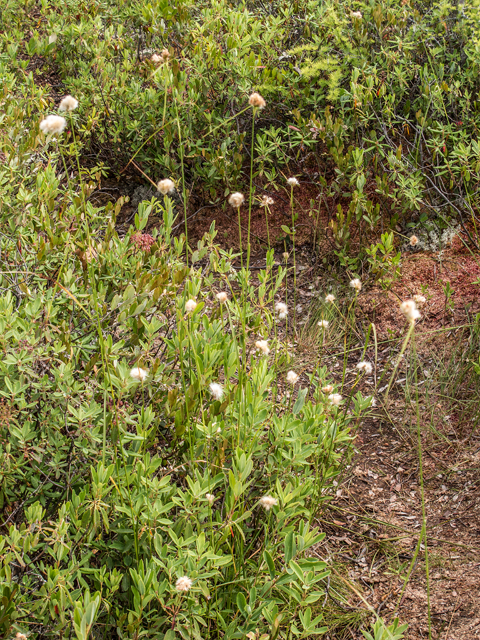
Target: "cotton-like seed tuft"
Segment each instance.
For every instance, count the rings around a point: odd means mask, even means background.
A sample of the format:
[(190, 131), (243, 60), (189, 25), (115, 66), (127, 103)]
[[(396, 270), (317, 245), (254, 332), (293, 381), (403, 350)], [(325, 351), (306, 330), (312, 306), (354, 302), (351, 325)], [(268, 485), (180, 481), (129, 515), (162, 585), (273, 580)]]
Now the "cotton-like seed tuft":
[(197, 302), (195, 300), (191, 299), (190, 299), (186, 302), (185, 307), (186, 312), (190, 313), (194, 311), (197, 306)]
[(269, 511), (272, 507), (277, 505), (279, 501), (275, 498), (269, 495), (265, 495), (259, 500), (259, 504), (267, 511)]
[(286, 379), (289, 384), (295, 385), (297, 382), (299, 378), (299, 375), (292, 370), (290, 370), (287, 374)]
[(287, 179), (288, 184), (293, 187), (295, 186), (299, 186), (300, 183), (299, 183), (298, 179), (294, 177), (291, 177)]
[(175, 189), (175, 185), (173, 181), (169, 179), (164, 179), (160, 181), (159, 181), (157, 185), (157, 190), (164, 195), (166, 195), (169, 193), (173, 192)]
[(216, 296), (217, 300), (222, 304), (226, 302), (228, 298), (228, 294), (225, 292), (220, 292), (216, 294)]
[(328, 398), (333, 405), (338, 406), (340, 403), (342, 399), (342, 396), (339, 394), (332, 394), (328, 396)]
[(259, 340), (255, 342), (255, 347), (267, 356), (270, 352), (270, 347), (269, 349), (267, 340)]
[(327, 329), (329, 325), (329, 321), (325, 320), (322, 320), (317, 323), (317, 325), (320, 327), (324, 329)]
[(59, 110), (62, 111), (70, 112), (74, 110), (78, 107), (78, 100), (77, 100), (73, 97), (70, 95), (66, 95), (61, 101), (59, 105)]
[(177, 591), (186, 592), (190, 590), (192, 586), (192, 581), (189, 577), (185, 576), (181, 576), (176, 582), (176, 583), (175, 587)]
[(228, 199), (228, 203), (234, 208), (238, 208), (243, 204), (245, 199), (243, 194), (239, 192), (235, 192), (230, 195)]
[(282, 302), (277, 302), (275, 305), (275, 311), (277, 312), (279, 320), (280, 319), (285, 319), (288, 314), (288, 308), (286, 304)]
[(322, 392), (328, 394), (329, 394), (334, 390), (334, 386), (330, 384), (331, 385), (327, 385), (322, 388)]
[(410, 245), (413, 247), (417, 245), (419, 241), (418, 237), (414, 235), (410, 238)]
[(63, 132), (66, 126), (66, 121), (64, 117), (54, 115), (50, 115), (40, 122), (40, 130), (45, 134), (53, 133), (51, 134), (59, 134)]
[(220, 401), (224, 394), (224, 390), (221, 384), (212, 382), (209, 386), (210, 392), (215, 400), (216, 400)]
[(144, 369), (139, 367), (134, 367), (130, 372), (130, 377), (135, 380), (138, 381), (143, 382), (147, 379), (148, 375), (148, 371)]
[(417, 294), (413, 296), (413, 299), (416, 304), (422, 304), (426, 302), (426, 298), (423, 295)]
[(406, 300), (400, 304), (400, 309), (405, 316), (409, 322), (413, 323), (422, 316), (417, 308), (414, 300)]
[(270, 196), (264, 195), (259, 205), (264, 207), (273, 205), (275, 201)]
[(210, 505), (211, 506), (212, 506), (215, 500), (215, 496), (213, 494), (207, 493), (205, 496), (207, 500)]
[(328, 294), (325, 298), (325, 302), (328, 303), (333, 303), (335, 300), (336, 299), (334, 295), (332, 294)]
[(356, 278), (350, 281), (349, 286), (359, 292), (362, 288), (362, 284), (360, 279)]
[(371, 363), (370, 363), (366, 361), (360, 361), (356, 366), (356, 367), (359, 371), (363, 372), (368, 375), (371, 374), (373, 369)]
[(249, 105), (255, 108), (261, 109), (265, 108), (266, 104), (266, 103), (264, 99), (259, 93), (255, 92), (250, 95), (249, 100)]

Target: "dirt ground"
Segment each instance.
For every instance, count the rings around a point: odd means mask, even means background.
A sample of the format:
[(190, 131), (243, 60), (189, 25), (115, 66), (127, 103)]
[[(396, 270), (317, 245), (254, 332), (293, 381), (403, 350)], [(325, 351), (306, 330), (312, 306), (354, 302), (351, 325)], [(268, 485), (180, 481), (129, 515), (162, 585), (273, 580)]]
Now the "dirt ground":
[[(356, 440), (356, 455), (338, 486), (336, 498), (319, 518), (319, 526), (328, 534), (319, 552), (344, 567), (343, 578), (348, 580), (352, 588), (349, 604), (352, 612), (367, 612), (370, 607), (389, 621), (397, 617), (410, 625), (406, 637), (410, 640), (428, 638), (428, 607), (430, 611), (432, 638), (444, 640), (469, 640), (480, 637), (480, 432), (469, 411), (461, 411), (452, 399), (444, 401), (440, 393), (426, 396), (420, 385), (420, 410), (429, 568), (429, 594), (427, 587), (424, 543), (415, 555), (422, 524), (422, 510), (416, 416), (412, 406), (407, 407), (403, 387), (391, 393), (386, 406), (382, 404), (382, 394), (378, 393), (378, 406), (359, 427)], [(403, 255), (401, 277), (388, 292), (372, 285), (359, 295), (357, 315), (375, 322), (379, 340), (387, 343), (387, 349), (379, 349), (375, 374), (379, 376), (386, 361), (398, 353), (400, 340), (387, 341), (405, 332), (405, 324), (399, 311), (399, 301), (422, 292), (428, 300), (422, 307), (422, 318), (416, 327), (418, 356), (427, 382), (427, 367), (439, 373), (446, 356), (455, 350), (453, 358), (463, 358), (462, 327), (479, 312), (478, 289), (479, 269), (477, 256), (471, 256), (458, 239), (443, 254), (440, 261), (434, 254), (408, 252)], [(330, 634), (330, 639), (361, 638), (353, 625)], [(470, 375), (458, 391), (459, 396), (470, 397), (476, 386)], [(447, 305), (444, 287), (448, 281), (454, 291)], [(351, 358), (348, 363), (353, 380), (357, 358)], [(365, 358), (374, 363), (375, 352), (369, 347)], [(373, 381), (361, 390), (370, 394), (375, 386)], [(307, 289), (308, 275), (303, 285), (300, 277), (299, 290)], [(407, 365), (399, 368), (398, 379), (404, 374)], [(307, 307), (308, 298), (299, 301)], [(333, 357), (328, 367), (335, 367)]]

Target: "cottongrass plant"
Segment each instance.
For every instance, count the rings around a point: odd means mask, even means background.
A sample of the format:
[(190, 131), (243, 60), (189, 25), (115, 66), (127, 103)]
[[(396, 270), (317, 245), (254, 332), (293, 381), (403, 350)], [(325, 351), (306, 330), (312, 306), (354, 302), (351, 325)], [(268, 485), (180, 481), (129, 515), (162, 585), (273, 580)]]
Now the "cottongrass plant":
[(144, 369), (139, 367), (136, 367), (130, 370), (130, 377), (134, 380), (138, 382), (145, 382), (148, 377), (148, 371)]
[(192, 588), (193, 582), (188, 576), (181, 576), (183, 577), (178, 578), (175, 585), (176, 590), (180, 592), (187, 592)]

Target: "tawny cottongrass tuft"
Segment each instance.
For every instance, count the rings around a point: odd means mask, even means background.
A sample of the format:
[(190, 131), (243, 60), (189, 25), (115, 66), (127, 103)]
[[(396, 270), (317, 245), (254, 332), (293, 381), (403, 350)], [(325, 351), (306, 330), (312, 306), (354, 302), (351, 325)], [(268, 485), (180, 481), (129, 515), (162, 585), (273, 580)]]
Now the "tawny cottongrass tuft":
[(228, 203), (234, 208), (238, 208), (243, 204), (245, 199), (243, 194), (239, 192), (235, 192), (230, 195), (228, 199)]
[(322, 392), (326, 394), (330, 394), (334, 389), (334, 386), (330, 384), (331, 385), (327, 385), (323, 387), (322, 388)]
[(78, 100), (77, 100), (73, 97), (70, 95), (66, 95), (61, 101), (59, 105), (59, 110), (61, 111), (65, 111), (70, 112), (74, 110), (78, 107)]
[(157, 185), (157, 190), (164, 195), (166, 195), (169, 193), (173, 192), (175, 189), (175, 185), (173, 181), (169, 179), (164, 179), (160, 181), (159, 181)]
[(417, 308), (414, 300), (406, 300), (400, 304), (400, 309), (405, 316), (409, 322), (413, 323), (422, 316)]
[(213, 382), (209, 385), (210, 392), (215, 400), (221, 400), (224, 394), (224, 390), (221, 384)]
[(325, 320), (322, 320), (317, 323), (317, 325), (320, 327), (324, 329), (327, 329), (329, 325), (329, 321)]
[(185, 576), (183, 576), (179, 578), (178, 579), (175, 586), (176, 590), (182, 592), (186, 592), (190, 590), (192, 586), (192, 581), (189, 577)]
[(265, 108), (266, 104), (266, 103), (264, 99), (259, 93), (255, 92), (250, 95), (249, 100), (249, 105), (255, 108), (261, 109)]
[(426, 298), (423, 295), (417, 294), (413, 296), (413, 299), (416, 304), (423, 304), (426, 302)]
[(215, 500), (215, 496), (213, 494), (207, 493), (205, 496), (205, 497), (208, 502), (210, 506), (212, 506)]
[(356, 278), (350, 281), (349, 286), (359, 292), (362, 288), (362, 284), (360, 279)]
[(150, 57), (151, 62), (158, 65), (159, 64), (163, 61), (163, 58), (159, 55), (155, 53)]
[(17, 632), (15, 637), (16, 637), (17, 640), (27, 640), (27, 636), (25, 634), (18, 632)]
[(170, 51), (169, 53), (168, 49), (164, 48), (161, 53), (161, 56), (164, 62), (166, 62), (168, 61), (170, 57)]
[(286, 304), (282, 302), (277, 302), (275, 305), (275, 311), (277, 312), (279, 320), (280, 319), (285, 319), (288, 314), (288, 308)]
[(418, 244), (419, 240), (417, 236), (413, 235), (410, 239), (410, 241), (409, 242), (412, 247), (416, 246)]
[(185, 308), (186, 312), (190, 313), (194, 311), (197, 306), (197, 302), (193, 299), (190, 299), (186, 301)]
[(259, 340), (255, 342), (255, 347), (263, 353), (263, 354), (268, 355), (270, 352), (270, 347), (269, 349), (267, 340)]
[(279, 501), (275, 498), (269, 495), (265, 495), (259, 500), (259, 504), (267, 511), (269, 511), (272, 507), (277, 505)]
[(368, 375), (372, 373), (372, 364), (366, 361), (360, 361), (356, 366), (356, 367), (359, 371), (363, 372)]
[(289, 384), (295, 385), (297, 382), (299, 378), (299, 375), (292, 370), (289, 370), (287, 374), (286, 379)]
[(282, 255), (283, 259), (286, 261), (288, 261), (289, 257), (289, 253), (288, 252), (284, 252)]
[(54, 115), (50, 115), (40, 122), (40, 127), (41, 131), (45, 134), (59, 134), (63, 132), (66, 126), (66, 121), (64, 117)]
[(333, 303), (335, 300), (336, 299), (334, 295), (332, 294), (328, 294), (325, 298), (325, 302), (328, 303)]
[(339, 405), (342, 399), (342, 396), (339, 394), (332, 394), (328, 396), (329, 401), (334, 405), (337, 406)]
[(261, 198), (260, 206), (266, 207), (267, 206), (271, 206), (275, 203), (274, 199), (269, 196), (265, 195)]
[(361, 19), (362, 19), (362, 13), (360, 11), (356, 11), (351, 13), (352, 18)]
[(297, 186), (300, 184), (297, 178), (293, 177), (291, 177), (287, 179), (288, 184), (292, 187)]
[(130, 377), (135, 380), (140, 382), (144, 382), (147, 379), (148, 375), (148, 371), (144, 369), (139, 367), (134, 367), (130, 372)]
[(226, 302), (228, 298), (228, 294), (225, 292), (220, 292), (216, 294), (216, 296), (217, 300), (222, 304)]
[(51, 34), (48, 40), (49, 44), (52, 44), (56, 42), (57, 40), (57, 34)]

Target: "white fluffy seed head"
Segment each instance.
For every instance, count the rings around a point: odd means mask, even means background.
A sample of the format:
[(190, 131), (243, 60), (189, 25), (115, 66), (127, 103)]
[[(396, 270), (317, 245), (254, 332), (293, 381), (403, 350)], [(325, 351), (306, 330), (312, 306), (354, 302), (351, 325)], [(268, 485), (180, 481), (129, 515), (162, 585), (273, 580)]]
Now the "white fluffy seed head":
[(139, 367), (136, 367), (130, 370), (130, 377), (135, 380), (138, 381), (143, 382), (147, 379), (148, 375), (148, 371), (144, 369)]
[(339, 394), (332, 394), (328, 396), (328, 398), (332, 404), (338, 406), (340, 403), (342, 399), (342, 396)]
[(288, 184), (293, 187), (296, 186), (297, 186), (300, 184), (297, 178), (293, 177), (291, 177), (287, 179)]
[(183, 576), (179, 578), (178, 579), (175, 586), (176, 590), (182, 592), (186, 592), (190, 590), (192, 586), (192, 581), (189, 577), (185, 576)]
[(169, 49), (164, 48), (161, 53), (161, 56), (164, 62), (167, 62), (170, 57), (170, 52), (167, 50)]
[(422, 304), (426, 302), (426, 298), (423, 295), (417, 294), (413, 296), (413, 299), (416, 304)]
[(231, 193), (228, 199), (228, 202), (231, 206), (235, 208), (239, 208), (244, 202), (244, 198), (243, 194), (239, 192)]
[(157, 54), (155, 52), (151, 57), (150, 59), (152, 63), (156, 64), (160, 64), (163, 60), (163, 58)]
[(259, 504), (267, 511), (269, 511), (272, 507), (277, 505), (279, 501), (275, 498), (269, 495), (265, 495), (259, 500)]
[(261, 200), (260, 205), (265, 207), (267, 206), (271, 206), (275, 203), (274, 199), (269, 196), (265, 195), (264, 195)]
[(320, 327), (324, 329), (327, 329), (329, 325), (329, 321), (325, 320), (322, 320), (317, 323), (317, 325)]
[(72, 111), (78, 107), (78, 100), (77, 100), (73, 97), (70, 95), (66, 95), (61, 101), (59, 105), (59, 109), (60, 111), (64, 111), (71, 112)]
[(416, 304), (414, 300), (406, 300), (400, 304), (400, 309), (405, 316), (409, 322), (414, 322), (421, 317), (420, 311), (416, 308)]
[(275, 311), (277, 312), (279, 320), (280, 319), (285, 319), (288, 314), (288, 308), (286, 304), (282, 302), (277, 302), (275, 305)]
[(225, 292), (220, 292), (216, 294), (216, 296), (217, 300), (222, 304), (226, 302), (228, 298), (228, 294)]
[(50, 115), (40, 122), (40, 130), (45, 134), (53, 133), (51, 134), (58, 134), (62, 133), (66, 126), (66, 121), (64, 117), (54, 115)]
[(362, 19), (362, 13), (359, 11), (354, 11), (356, 12), (352, 12), (351, 15), (352, 17), (358, 19)]
[(249, 100), (249, 105), (255, 108), (261, 109), (265, 108), (266, 104), (266, 103), (264, 99), (259, 93), (255, 92), (250, 95)]
[(335, 300), (336, 299), (334, 295), (332, 294), (328, 294), (325, 298), (325, 302), (328, 303), (333, 303)]
[(297, 382), (299, 378), (299, 375), (292, 370), (289, 370), (287, 374), (286, 379), (289, 384), (295, 385)]
[(212, 382), (209, 386), (210, 392), (215, 400), (219, 400), (223, 397), (224, 391), (224, 390), (221, 384)]
[(417, 245), (419, 241), (418, 237), (414, 235), (410, 238), (410, 245), (413, 247)]
[(194, 299), (190, 299), (186, 301), (185, 308), (186, 312), (190, 313), (194, 311), (197, 305), (197, 303)]
[(267, 356), (270, 352), (270, 347), (269, 349), (267, 340), (259, 340), (255, 342), (255, 347)]
[(205, 495), (206, 499), (210, 505), (211, 506), (212, 506), (215, 500), (215, 496), (212, 494), (208, 493)]
[(166, 195), (169, 193), (173, 192), (175, 189), (175, 185), (173, 181), (169, 179), (164, 179), (160, 181), (159, 181), (157, 185), (157, 190), (164, 195)]
[(322, 388), (322, 392), (328, 394), (326, 393), (330, 394), (334, 389), (334, 386), (330, 384), (331, 385), (327, 385)]
[(362, 284), (360, 279), (356, 278), (354, 279), (352, 279), (349, 284), (351, 288), (352, 288), (359, 292), (362, 288)]
[(363, 372), (368, 375), (372, 373), (372, 364), (366, 361), (360, 361), (356, 366), (356, 367), (359, 371)]

